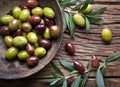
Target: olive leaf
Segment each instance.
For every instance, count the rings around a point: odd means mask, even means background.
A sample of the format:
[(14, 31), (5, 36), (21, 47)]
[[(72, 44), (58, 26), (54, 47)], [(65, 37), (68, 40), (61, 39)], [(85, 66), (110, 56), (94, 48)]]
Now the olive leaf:
[(86, 32), (89, 33), (90, 31), (90, 23), (87, 17), (84, 16), (86, 23)]
[(51, 83), (59, 78), (52, 78), (50, 79), (43, 79), (41, 80), (42, 82)]
[(63, 83), (62, 87), (67, 87), (67, 79), (65, 79)]
[(64, 75), (61, 71), (56, 65), (53, 61), (51, 61), (51, 65), (53, 68), (59, 75), (64, 76)]
[(104, 13), (105, 10), (106, 12), (106, 7), (102, 7), (102, 8), (96, 10), (91, 12), (91, 13), (88, 14), (90, 15), (95, 15)]
[(81, 81), (81, 75), (79, 75), (73, 82), (71, 86), (72, 87), (79, 87), (79, 85)]
[(74, 66), (70, 63), (62, 59), (59, 59), (60, 64), (66, 69), (70, 71), (74, 71), (75, 70)]
[(106, 62), (112, 62), (120, 58), (120, 54), (114, 54), (116, 55), (112, 55), (108, 57), (105, 61)]
[(59, 0), (59, 3), (61, 7), (66, 8), (67, 7), (75, 4), (77, 0)]
[(79, 12), (80, 8), (84, 2), (82, 2), (80, 3), (73, 8), (72, 9), (73, 11), (78, 10)]
[(89, 15), (86, 15), (86, 16), (88, 19), (90, 23), (90, 24), (94, 24), (98, 25), (102, 24), (102, 18), (97, 17)]
[(80, 87), (84, 87), (85, 84), (89, 76), (89, 73), (86, 73), (84, 77), (81, 82)]
[(104, 82), (103, 76), (101, 70), (99, 68), (96, 73), (96, 82), (98, 87), (105, 87)]
[(64, 11), (62, 11), (62, 16), (63, 22), (63, 26), (64, 32), (67, 28), (67, 23), (66, 16), (67, 16)]

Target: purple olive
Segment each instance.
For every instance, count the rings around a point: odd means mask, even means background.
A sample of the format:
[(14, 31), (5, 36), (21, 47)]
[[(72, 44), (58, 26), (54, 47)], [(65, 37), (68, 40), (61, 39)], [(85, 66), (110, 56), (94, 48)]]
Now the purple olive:
[(100, 65), (98, 58), (94, 55), (92, 55), (91, 64), (92, 67), (94, 68), (98, 68)]
[(36, 25), (35, 28), (35, 29), (38, 33), (43, 34), (43, 32), (44, 32), (46, 28), (44, 24), (38, 24), (40, 25)]
[(29, 20), (30, 24), (35, 26), (36, 25), (40, 24), (41, 20), (40, 16), (34, 15), (32, 16), (31, 16)]
[(32, 27), (30, 23), (28, 22), (24, 22), (21, 27), (24, 32), (30, 32), (32, 29)]
[(45, 17), (44, 20), (46, 26), (49, 27), (55, 24), (53, 21)]
[(26, 62), (27, 60), (27, 64), (29, 67), (33, 67), (37, 65), (38, 65), (39, 61), (39, 58), (35, 56), (32, 56), (28, 58), (27, 58)]
[(72, 82), (73, 84), (74, 79), (75, 78), (71, 77), (67, 79), (67, 87), (71, 87)]
[(37, 6), (38, 5), (38, 1), (36, 0), (27, 0), (27, 5), (29, 8), (33, 8)]
[(19, 6), (22, 10), (25, 9), (29, 9), (26, 5), (26, 3), (24, 3)]
[(73, 64), (74, 62), (74, 66), (77, 71), (82, 74), (84, 74), (85, 70), (84, 66), (83, 66), (82, 62), (78, 61), (74, 61)]
[(39, 45), (40, 46), (45, 48), (46, 49), (50, 49), (52, 45), (51, 41), (46, 39), (39, 39), (38, 43)]
[(17, 29), (13, 34), (13, 37), (20, 36), (22, 35), (22, 33), (21, 29)]
[(74, 55), (75, 51), (75, 48), (73, 44), (67, 42), (65, 45), (65, 47), (66, 53), (67, 51), (70, 55)]
[(26, 44), (26, 49), (29, 54), (33, 54), (35, 49), (34, 46), (29, 43)]
[(10, 35), (10, 30), (8, 26), (4, 26), (0, 28), (0, 33), (3, 35)]

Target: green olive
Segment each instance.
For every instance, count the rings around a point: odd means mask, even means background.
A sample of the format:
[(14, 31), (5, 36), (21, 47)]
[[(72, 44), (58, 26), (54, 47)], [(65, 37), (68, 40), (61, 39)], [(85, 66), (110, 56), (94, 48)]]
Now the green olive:
[(52, 8), (48, 7), (46, 7), (43, 9), (43, 13), (45, 17), (52, 19), (55, 17), (55, 13)]
[(38, 37), (36, 33), (34, 32), (30, 32), (27, 34), (27, 38), (28, 42), (30, 42), (32, 44), (36, 43), (38, 41)]
[(12, 45), (12, 41), (14, 39), (10, 36), (5, 36), (4, 39), (5, 44), (9, 47), (13, 46)]
[(20, 13), (19, 18), (21, 21), (25, 21), (29, 18), (30, 14), (30, 11), (27, 9), (23, 9)]
[(18, 6), (16, 6), (12, 9), (12, 13), (13, 17), (17, 18), (18, 20), (21, 10), (22, 9)]
[(8, 23), (9, 25), (9, 21), (10, 22), (15, 18), (13, 16), (9, 15), (5, 15), (1, 17), (0, 20), (2, 23), (7, 25)]
[(35, 49), (34, 54), (34, 55), (38, 57), (42, 57), (46, 55), (46, 51), (45, 48), (41, 47), (39, 47)]
[(17, 49), (19, 48), (14, 47), (10, 47), (6, 52), (5, 54), (6, 58), (6, 59), (10, 60), (15, 58), (17, 55), (19, 50)]
[(44, 30), (43, 37), (46, 39), (50, 39), (51, 37), (50, 33), (50, 29), (46, 27), (45, 32)]
[(87, 8), (82, 11), (81, 12), (81, 13), (86, 14), (90, 13), (91, 12), (93, 8), (91, 4), (88, 4)]
[(43, 13), (43, 9), (40, 7), (37, 7), (33, 8), (31, 12), (32, 12), (33, 15), (37, 15), (42, 17)]
[(75, 15), (74, 13), (73, 19), (75, 24), (81, 27), (84, 27), (85, 25), (85, 20), (82, 16), (81, 14), (77, 13)]
[(112, 39), (112, 33), (110, 29), (108, 28), (104, 28), (106, 29), (103, 29), (101, 34), (103, 41), (108, 42), (110, 42)]
[(13, 38), (13, 45), (16, 47), (24, 47), (27, 43), (27, 39), (25, 37), (21, 36), (15, 36), (17, 37)]
[(17, 56), (19, 60), (27, 60), (25, 59), (29, 58), (30, 55), (29, 54), (26, 50), (21, 50), (18, 54)]

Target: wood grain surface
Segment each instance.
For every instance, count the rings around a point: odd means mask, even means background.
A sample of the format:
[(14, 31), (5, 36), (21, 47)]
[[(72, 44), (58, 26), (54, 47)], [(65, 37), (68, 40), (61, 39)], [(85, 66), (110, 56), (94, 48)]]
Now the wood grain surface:
[[(66, 60), (70, 62), (72, 62), (75, 60), (79, 60), (83, 62), (84, 66), (86, 65), (92, 54), (96, 54), (100, 59), (104, 60), (110, 55), (120, 53), (120, 0), (93, 0), (95, 1), (93, 5), (94, 9), (95, 9), (99, 8), (103, 6), (107, 7), (107, 9), (104, 14), (98, 15), (101, 16), (103, 20), (103, 24), (99, 26), (95, 25), (91, 25), (91, 29), (89, 34), (86, 34), (85, 29), (82, 29), (78, 27), (76, 27), (75, 32), (75, 40), (71, 39), (68, 31), (65, 31), (63, 35), (63, 40), (59, 49), (59, 50), (53, 60), (57, 65), (64, 73), (66, 75), (68, 75), (70, 73), (67, 71), (59, 64), (58, 59), (59, 58), (65, 59)], [(41, 82), (41, 79), (48, 78), (52, 78), (51, 71), (53, 70), (49, 63), (46, 67), (37, 73), (29, 77), (24, 79), (14, 80), (0, 80), (0, 87), (49, 87), (48, 85)], [(105, 77), (105, 86), (108, 87), (120, 87), (120, 59), (116, 61), (109, 64), (106, 69), (104, 79)], [(104, 28), (109, 28), (112, 30), (113, 34), (113, 38), (111, 42), (112, 43), (106, 44), (104, 43), (101, 38), (101, 30)], [(3, 2), (0, 0), (0, 4), (1, 3), (4, 5), (2, 6), (0, 6), (0, 9), (7, 9), (7, 11), (0, 13), (0, 14), (4, 14), (12, 8), (15, 4), (18, 5), (21, 3), (17, 3), (25, 0), (12, 0), (10, 1), (14, 1), (14, 5), (8, 4), (10, 3), (4, 0), (3, 1)], [(66, 42), (70, 42), (74, 44), (76, 49), (76, 52), (74, 56), (71, 56), (67, 54), (64, 48), (64, 46)], [(91, 74), (87, 83), (85, 87), (97, 87), (95, 81), (95, 73), (91, 73)], [(7, 4), (7, 7), (4, 6)]]

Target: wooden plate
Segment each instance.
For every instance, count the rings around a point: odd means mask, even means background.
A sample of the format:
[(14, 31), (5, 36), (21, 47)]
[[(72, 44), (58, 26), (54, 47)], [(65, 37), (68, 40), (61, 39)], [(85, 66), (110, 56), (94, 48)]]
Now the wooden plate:
[[(53, 40), (52, 44), (52, 48), (48, 51), (47, 55), (42, 59), (40, 59), (40, 61), (38, 65), (36, 67), (32, 68), (27, 68), (29, 67), (25, 64), (27, 63), (22, 63), (17, 60), (11, 61), (10, 62), (5, 59), (5, 55), (6, 47), (3, 41), (3, 38), (0, 34), (0, 79), (18, 79), (26, 77), (31, 75), (41, 70), (42, 69), (52, 60), (56, 53), (59, 48), (62, 38), (63, 28), (62, 18), (61, 11), (58, 4), (56, 0), (40, 0), (39, 4), (41, 5), (39, 6), (45, 7), (47, 6), (53, 8), (55, 12), (56, 16), (55, 17), (55, 21), (58, 26), (60, 26), (61, 32), (60, 36), (55, 40)], [(8, 0), (6, 1), (10, 3), (7, 4), (11, 4), (15, 2), (16, 3), (16, 0), (15, 0), (11, 1), (12, 0)], [(19, 2), (20, 2), (25, 1), (23, 0), (17, 0), (18, 2), (18, 3), (16, 4), (21, 4)], [(3, 1), (3, 3), (1, 3), (0, 4), (3, 4), (4, 3), (4, 0), (1, 0), (0, 2), (2, 2)], [(1, 9), (0, 12), (2, 13)], [(10, 9), (12, 9), (11, 7)]]

